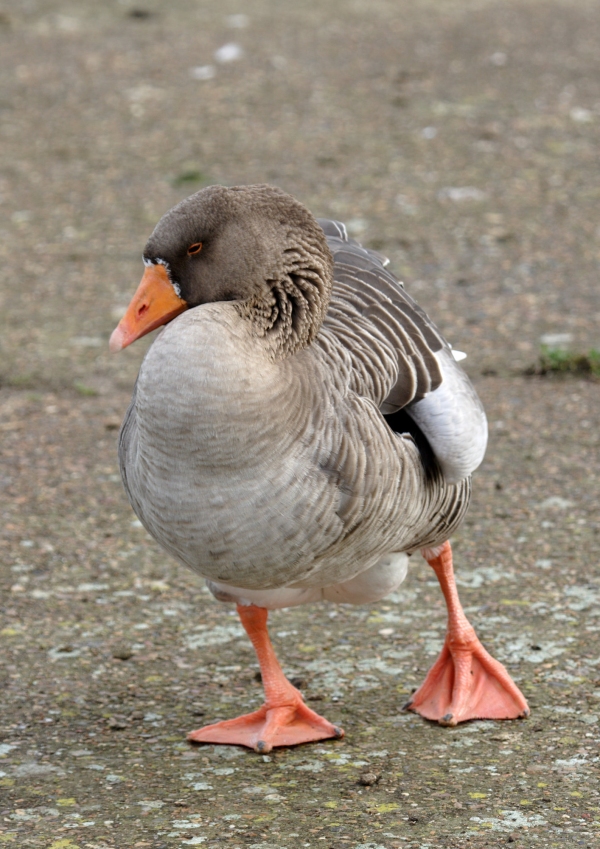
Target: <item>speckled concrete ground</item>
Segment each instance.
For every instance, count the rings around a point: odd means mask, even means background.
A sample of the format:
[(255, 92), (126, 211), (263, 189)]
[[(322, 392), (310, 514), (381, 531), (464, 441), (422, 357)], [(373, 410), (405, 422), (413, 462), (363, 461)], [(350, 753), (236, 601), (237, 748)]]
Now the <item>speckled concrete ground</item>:
[[(542, 333), (570, 334), (574, 351), (598, 347), (600, 233), (597, 222), (600, 106), (600, 8), (594, 3), (379, 0), (218, 3), (13, 1), (0, 6), (1, 73), (0, 226), (2, 241), (0, 397), (2, 531), (1, 555), (0, 845), (49, 849), (179, 849), (194, 845), (266, 849), (440, 849), (489, 846), (594, 847), (599, 845), (600, 606), (598, 492), (599, 383), (578, 378), (527, 378), (520, 373), (536, 359)], [(531, 720), (443, 729), (399, 710), (442, 646), (445, 607), (433, 576), (417, 557), (399, 594), (371, 608), (311, 607), (272, 615), (272, 634), (287, 674), (298, 679), (311, 705), (346, 729), (346, 739), (259, 756), (236, 748), (187, 746), (187, 730), (257, 705), (261, 692), (252, 651), (230, 609), (213, 601), (196, 577), (166, 558), (135, 521), (117, 479), (116, 434), (146, 342), (109, 358), (107, 338), (141, 275), (140, 250), (159, 214), (201, 185), (216, 182), (276, 182), (319, 214), (341, 217), (365, 243), (387, 253), (410, 289), (459, 349), (487, 407), (491, 425), (490, 452), (476, 479), (472, 511), (454, 541), (462, 599), (485, 644), (506, 664), (531, 701)], [(231, 62), (219, 48), (234, 43), (242, 50)]]

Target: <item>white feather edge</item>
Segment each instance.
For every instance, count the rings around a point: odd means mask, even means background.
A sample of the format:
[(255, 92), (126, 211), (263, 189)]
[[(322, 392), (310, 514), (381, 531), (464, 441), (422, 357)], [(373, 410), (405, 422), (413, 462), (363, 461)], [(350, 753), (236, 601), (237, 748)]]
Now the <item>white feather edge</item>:
[(271, 589), (248, 590), (221, 582), (207, 580), (207, 585), (212, 594), (220, 601), (233, 602), (244, 605), (253, 604), (271, 610), (313, 602), (326, 601), (350, 604), (375, 603), (396, 590), (406, 577), (409, 558), (407, 554), (402, 552), (390, 552), (381, 557), (375, 565), (344, 582), (328, 586), (320, 586), (318, 579), (320, 573), (316, 569), (314, 579), (316, 585), (304, 587), (294, 586)]
[(488, 433), (487, 421), (482, 404), (467, 376), (455, 362), (455, 351), (445, 348), (435, 354), (439, 364), (443, 379), (440, 386), (420, 401), (408, 407), (406, 411), (419, 426), (427, 438), (438, 461), (447, 483), (456, 483), (471, 474), (482, 462), (486, 450)]
[(166, 270), (170, 281), (177, 296), (181, 298), (181, 290), (179, 284), (173, 281), (171, 275), (171, 270), (168, 262), (160, 258), (157, 258), (152, 260), (142, 256), (143, 264), (144, 262), (145, 267), (150, 267), (153, 265), (162, 265)]

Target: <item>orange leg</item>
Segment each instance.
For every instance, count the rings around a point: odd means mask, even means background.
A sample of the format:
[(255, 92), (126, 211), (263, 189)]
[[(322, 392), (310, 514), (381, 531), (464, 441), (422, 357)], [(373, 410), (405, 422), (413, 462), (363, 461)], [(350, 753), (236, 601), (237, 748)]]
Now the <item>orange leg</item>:
[(300, 693), (285, 677), (274, 652), (267, 630), (268, 610), (252, 605), (246, 606), (238, 605), (237, 610), (243, 625), (254, 647), (260, 666), (266, 701), (258, 710), (234, 719), (219, 722), (189, 733), (187, 739), (194, 742), (243, 745), (262, 753), (270, 752), (274, 746), (288, 746), (330, 738), (341, 738), (344, 732), (310, 709), (304, 702)]
[(502, 664), (491, 657), (483, 647), (466, 617), (458, 596), (454, 576), (450, 543), (446, 542), (439, 550), (424, 549), (422, 553), (436, 574), (446, 601), (448, 613), (447, 633), (442, 651), (420, 688), (415, 692), (405, 707), (428, 719), (438, 721), (441, 725), (452, 726), (469, 719), (510, 719), (528, 716), (530, 712), (526, 700)]

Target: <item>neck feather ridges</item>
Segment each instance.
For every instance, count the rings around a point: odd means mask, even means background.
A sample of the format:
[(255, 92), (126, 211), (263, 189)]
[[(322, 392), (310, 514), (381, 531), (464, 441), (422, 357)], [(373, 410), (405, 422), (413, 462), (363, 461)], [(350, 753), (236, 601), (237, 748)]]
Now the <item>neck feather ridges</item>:
[(279, 280), (269, 281), (269, 288), (266, 294), (254, 297), (240, 305), (240, 311), (245, 318), (251, 321), (256, 335), (264, 339), (274, 360), (288, 356), (309, 345), (318, 333), (326, 313), (332, 287), (331, 256), (316, 256), (312, 245), (312, 264), (303, 263), (309, 253), (289, 250), (293, 260)]

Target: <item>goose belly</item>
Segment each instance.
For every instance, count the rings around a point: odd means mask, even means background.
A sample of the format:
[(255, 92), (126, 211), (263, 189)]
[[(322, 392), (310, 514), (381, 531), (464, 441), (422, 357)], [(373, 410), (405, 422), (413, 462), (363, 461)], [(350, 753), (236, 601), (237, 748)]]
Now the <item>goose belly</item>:
[[(358, 499), (360, 516), (349, 516), (336, 481), (326, 473), (301, 440), (287, 445), (285, 454), (272, 449), (266, 461), (238, 467), (206, 464), (202, 455), (182, 461), (174, 454), (145, 453), (138, 445), (126, 474), (131, 502), (144, 526), (169, 553), (212, 582), (255, 591), (294, 586), (306, 588), (325, 587), (346, 582), (376, 565), (384, 555), (443, 542), (461, 521), (468, 502), (468, 481), (448, 487), (426, 501), (416, 498), (410, 480), (419, 464), (405, 463), (403, 469), (387, 469), (371, 498)], [(366, 479), (371, 483), (376, 476), (367, 471)]]
[(335, 386), (314, 353), (304, 351), (292, 363), (271, 364), (258, 354), (256, 340), (248, 340), (225, 309), (210, 305), (189, 311), (173, 321), (152, 346), (142, 366), (130, 415), (124, 426), (120, 452), (125, 484), (132, 506), (145, 527), (168, 552), (210, 581), (248, 589), (272, 589), (291, 586), (322, 587), (343, 583), (374, 566), (385, 555), (443, 542), (461, 519), (468, 501), (468, 481), (450, 487), (427, 484), (415, 443), (391, 433), (375, 406)]
[(276, 587), (302, 579), (344, 530), (336, 510), (338, 497), (335, 485), (314, 460), (314, 431), (310, 382), (301, 380), (261, 357), (254, 340), (248, 340), (227, 311), (212, 306), (195, 309), (173, 321), (151, 347), (139, 373), (131, 433), (123, 455), (125, 483), (132, 505), (143, 524), (161, 545), (181, 561), (208, 579), (249, 587)]
[[(197, 466), (150, 462), (139, 457), (135, 465), (128, 473), (132, 504), (144, 526), (160, 544), (178, 559), (208, 579), (250, 589), (280, 587), (301, 581), (318, 568), (325, 553), (334, 548), (343, 530), (336, 508), (337, 498), (326, 477), (313, 472), (299, 458), (289, 455), (280, 463), (272, 455), (269, 464), (223, 471)], [(343, 566), (338, 561), (336, 571)]]

